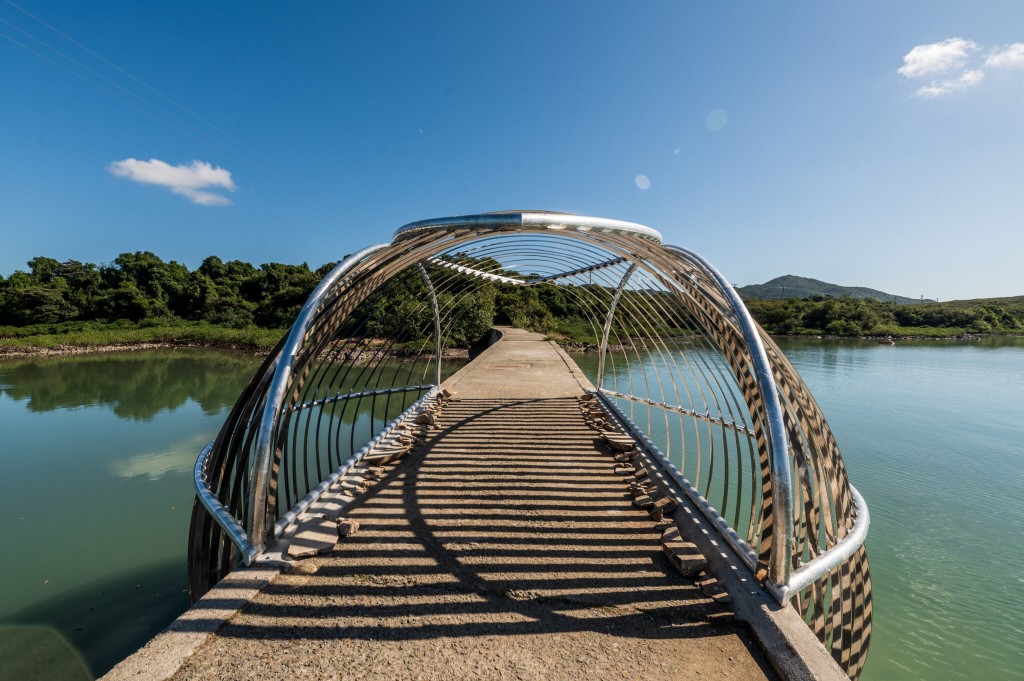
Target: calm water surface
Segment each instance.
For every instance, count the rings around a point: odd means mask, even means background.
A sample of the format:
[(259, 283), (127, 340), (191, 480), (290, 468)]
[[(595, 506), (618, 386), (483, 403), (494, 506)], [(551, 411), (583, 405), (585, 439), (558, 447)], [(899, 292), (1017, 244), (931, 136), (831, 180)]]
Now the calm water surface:
[[(101, 674), (165, 626), (188, 605), (184, 559), (193, 493), (190, 474), (198, 452), (214, 435), (260, 360), (237, 353), (187, 350), (160, 350), (38, 359), (0, 360), (0, 421), (3, 437), (0, 447), (0, 524), (6, 556), (0, 563), (0, 627), (0, 677), (15, 679), (14, 662), (45, 669), (53, 658), (65, 659), (64, 666), (49, 669), (48, 678), (75, 678), (76, 661), (53, 632), (57, 632), (81, 653), (93, 674)], [(29, 628), (33, 623), (51, 628)]]
[(781, 346), (811, 389), (834, 430), (853, 482), (867, 499), (872, 517), (868, 546), (874, 590), (874, 632), (864, 680), (1024, 679), (1024, 338), (992, 338), (969, 343), (906, 341), (890, 347), (864, 342), (782, 341)]
[[(99, 674), (147, 640), (187, 606), (184, 558), (192, 497), (191, 468), (200, 447), (212, 438), (259, 360), (225, 352), (176, 350), (0, 361), (0, 422), (4, 435), (0, 452), (0, 520), (7, 556), (0, 564), (0, 628), (0, 669), (9, 669), (12, 656), (31, 659), (35, 651), (52, 662), (60, 642), (50, 634), (56, 630), (80, 652), (93, 673)], [(907, 342), (891, 347), (871, 343), (783, 340), (783, 348), (812, 389), (834, 429), (853, 480), (871, 505), (872, 525), (868, 544), (875, 590), (875, 632), (864, 680), (1024, 679), (1024, 423), (1024, 339), (989, 339), (975, 343)], [(72, 677), (73, 657), (69, 663), (53, 678)]]

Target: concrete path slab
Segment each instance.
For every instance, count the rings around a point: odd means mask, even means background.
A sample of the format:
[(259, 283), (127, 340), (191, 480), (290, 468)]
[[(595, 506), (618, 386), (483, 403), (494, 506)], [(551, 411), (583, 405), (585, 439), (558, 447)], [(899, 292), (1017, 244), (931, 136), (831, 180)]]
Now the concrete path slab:
[(366, 497), (355, 502), (345, 515), (359, 522), (359, 531), (270, 584), (181, 668), (174, 679), (240, 678), (409, 679), (641, 679), (645, 681), (719, 678), (762, 679), (775, 677), (746, 627), (671, 566), (661, 547), (661, 531), (648, 515), (631, 505), (626, 479), (612, 472), (616, 462), (585, 423), (575, 398), (591, 386), (568, 357), (538, 334), (506, 329), (502, 340), (445, 383), (458, 397), (441, 412), (428, 442), (395, 467)]
[(264, 588), (180, 667), (173, 679), (473, 679), (670, 680), (776, 678), (747, 628), (671, 566), (662, 549), (660, 528), (642, 511), (632, 507), (627, 478), (614, 473), (615, 460), (585, 422), (575, 398), (591, 385), (563, 351), (537, 334), (506, 329), (503, 338), (445, 384), (459, 395), (441, 412), (427, 442), (386, 473), (386, 477), (345, 511), (360, 527), (325, 554), (308, 558)]
[(458, 393), (458, 397), (469, 398), (485, 397), (510, 398), (573, 397), (593, 389), (593, 385), (558, 345), (540, 334), (510, 327), (497, 327), (502, 334), (501, 340), (490, 347), (463, 369), (448, 379), (443, 386)]

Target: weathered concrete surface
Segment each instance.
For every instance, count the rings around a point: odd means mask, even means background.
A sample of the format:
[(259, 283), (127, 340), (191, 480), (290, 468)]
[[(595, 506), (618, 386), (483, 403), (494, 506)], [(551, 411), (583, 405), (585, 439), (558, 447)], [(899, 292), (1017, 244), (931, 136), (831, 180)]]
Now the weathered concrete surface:
[(614, 462), (585, 423), (574, 398), (589, 386), (557, 348), (534, 334), (508, 333), (447, 384), (459, 398), (442, 411), (427, 443), (401, 462), (365, 497), (354, 502), (345, 516), (359, 521), (359, 532), (272, 582), (185, 663), (174, 679), (239, 678), (414, 679), (488, 678), (495, 679), (761, 679), (774, 677), (748, 629), (671, 567), (661, 549), (661, 532), (647, 514), (630, 506), (626, 480), (612, 471)]
[(279, 564), (270, 564), (236, 571), (230, 574), (160, 634), (135, 653), (124, 660), (102, 677), (100, 681), (131, 681), (168, 679), (180, 668), (184, 661), (209, 639), (218, 628), (244, 605), (248, 603), (279, 574)]
[(448, 379), (443, 386), (456, 392), (458, 398), (541, 398), (574, 397), (594, 388), (588, 379), (556, 343), (544, 340), (543, 335), (509, 327), (497, 327), (502, 335), (501, 340), (487, 349), (465, 368)]

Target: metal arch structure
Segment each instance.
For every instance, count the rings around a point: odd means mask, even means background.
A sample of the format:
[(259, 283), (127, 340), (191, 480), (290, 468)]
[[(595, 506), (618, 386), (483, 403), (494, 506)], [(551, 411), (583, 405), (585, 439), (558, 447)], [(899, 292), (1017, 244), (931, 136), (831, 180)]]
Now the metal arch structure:
[(400, 227), (389, 243), (371, 246), (345, 258), (315, 288), (292, 327), (249, 382), (215, 440), (201, 454), (195, 468), (197, 500), (193, 510), (189, 554), (190, 592), (195, 600), (235, 567), (252, 564), (329, 485), (390, 437), (394, 428), (432, 398), (454, 366), (443, 359), (443, 348), (466, 344), (491, 326), (495, 299), (511, 288), (523, 288), (520, 308), (501, 311), (503, 323), (556, 332), (561, 323), (590, 338), (597, 357), (588, 371), (602, 403), (662, 466), (781, 604), (793, 606), (852, 679), (863, 669), (871, 630), (871, 585), (864, 543), (870, 518), (865, 501), (849, 481), (835, 438), (806, 385), (771, 338), (755, 323), (728, 280), (704, 258), (686, 248), (664, 245), (658, 231), (634, 223), (540, 211), (518, 211), (427, 220)]

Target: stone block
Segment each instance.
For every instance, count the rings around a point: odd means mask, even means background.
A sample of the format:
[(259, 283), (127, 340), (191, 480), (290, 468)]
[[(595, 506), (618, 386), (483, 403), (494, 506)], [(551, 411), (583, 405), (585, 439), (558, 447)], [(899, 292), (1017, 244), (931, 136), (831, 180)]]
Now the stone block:
[(664, 531), (662, 538), (663, 551), (674, 568), (684, 576), (689, 577), (695, 577), (707, 567), (707, 561), (695, 544), (683, 540), (677, 528), (673, 526)]
[(635, 445), (635, 441), (627, 436), (617, 435), (611, 433), (605, 432), (603, 436), (613, 450), (621, 452), (627, 452), (633, 449)]
[(312, 517), (302, 521), (297, 525), (296, 530), (290, 541), (286, 555), (293, 558), (303, 558), (328, 552), (337, 544), (338, 536), (335, 520), (322, 517)]
[(351, 536), (357, 532), (360, 526), (357, 520), (339, 518), (336, 523), (337, 537), (343, 538)]
[(633, 499), (633, 505), (639, 508), (644, 509), (653, 506), (654, 501), (651, 497), (646, 494), (640, 494)]

